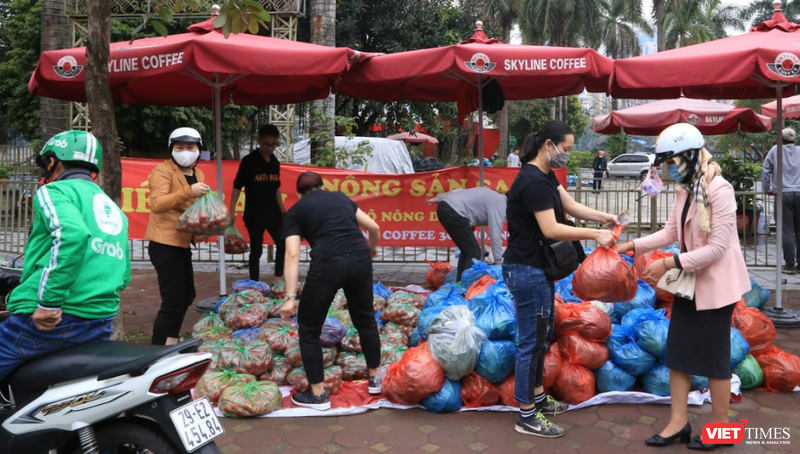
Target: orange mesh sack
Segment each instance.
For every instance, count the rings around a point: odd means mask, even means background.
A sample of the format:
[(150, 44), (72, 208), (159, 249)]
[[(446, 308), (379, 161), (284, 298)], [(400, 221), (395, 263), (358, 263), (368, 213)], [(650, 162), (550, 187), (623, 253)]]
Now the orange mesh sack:
[(498, 386), (500, 396), (501, 404), (512, 407), (519, 407), (519, 405), (515, 398), (515, 376), (511, 375), (503, 382)]
[(603, 344), (585, 339), (576, 333), (569, 333), (569, 334), (559, 337), (557, 341), (560, 351), (562, 361), (583, 366), (591, 370), (601, 367), (609, 359), (609, 352), (607, 347)]
[(636, 277), (632, 267), (615, 250), (599, 247), (587, 257), (575, 273), (572, 283), (575, 296), (585, 301), (597, 300), (605, 302), (624, 302), (632, 300), (636, 297), (638, 286)]
[(565, 334), (574, 332), (587, 339), (599, 342), (603, 342), (610, 336), (612, 329), (612, 323), (608, 314), (601, 309), (587, 302), (581, 303), (566, 303), (559, 305), (561, 307), (556, 309), (556, 336), (561, 336)]
[(732, 326), (738, 329), (750, 346), (750, 352), (757, 357), (760, 351), (771, 345), (774, 341), (777, 333), (774, 325), (771, 319), (758, 309), (737, 304), (732, 320)]
[(445, 382), (444, 371), (437, 361), (431, 355), (426, 346), (421, 345), (407, 350), (400, 361), (391, 365), (383, 382), (384, 389), (388, 397), (394, 402), (404, 404), (415, 404), (431, 394), (441, 389)]
[(554, 396), (560, 400), (576, 405), (592, 398), (595, 393), (595, 378), (592, 372), (584, 367), (564, 361), (562, 365), (561, 372), (557, 380), (552, 389)]
[(438, 262), (432, 263), (427, 260), (426, 261), (431, 267), (427, 274), (425, 279), (427, 284), (436, 290), (443, 285), (446, 275), (454, 269), (451, 264), (444, 262)]
[(490, 406), (497, 404), (500, 399), (499, 389), (490, 382), (473, 371), (462, 379), (461, 397), (465, 407), (470, 408), (474, 408)]
[(560, 374), (562, 366), (562, 360), (559, 346), (557, 342), (552, 342), (549, 347), (547, 352), (545, 353), (544, 368), (544, 388), (547, 390), (551, 389)]
[(770, 391), (787, 393), (792, 391), (796, 386), (800, 386), (800, 358), (785, 352), (776, 347), (772, 346), (761, 351), (758, 355), (754, 355), (763, 372), (763, 385)]

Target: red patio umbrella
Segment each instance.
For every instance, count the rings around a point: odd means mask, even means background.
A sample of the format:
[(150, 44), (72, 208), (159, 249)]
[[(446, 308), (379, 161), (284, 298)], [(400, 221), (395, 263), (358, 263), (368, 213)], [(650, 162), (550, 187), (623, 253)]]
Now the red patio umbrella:
[(387, 139), (403, 141), (409, 143), (426, 143), (437, 144), (440, 142), (436, 138), (429, 135), (418, 132), (411, 133), (407, 132), (402, 132), (404, 133), (395, 134), (387, 137)]
[[(782, 99), (782, 117), (791, 119), (800, 118), (800, 95)], [(762, 114), (771, 118), (777, 118), (777, 101), (775, 101), (761, 105)]]
[[(773, 18), (751, 29), (749, 33), (653, 54), (616, 61), (610, 89), (611, 95), (620, 98), (661, 99), (682, 96), (709, 99), (746, 99), (775, 97), (779, 130), (782, 126), (782, 97), (795, 93), (800, 83), (800, 25), (789, 22), (781, 10), (781, 2), (776, 0)], [(776, 325), (800, 325), (800, 314), (782, 309), (782, 286), (777, 284), (775, 309), (769, 313)], [(782, 135), (777, 133), (777, 224), (781, 225), (783, 216), (782, 201)], [(776, 282), (782, 282), (782, 265), (780, 256), (783, 234), (779, 227), (777, 234), (778, 256), (776, 271)]]
[[(233, 100), (238, 105), (288, 104), (324, 98), (329, 95), (332, 82), (354, 62), (370, 56), (347, 48), (336, 48), (247, 34), (235, 34), (225, 38), (221, 30), (213, 27), (213, 18), (190, 26), (187, 33), (110, 44), (109, 81), (114, 101), (135, 104), (170, 106), (213, 106), (216, 150), (221, 150), (221, 106)], [(86, 47), (43, 52), (29, 82), (29, 91), (36, 95), (71, 101), (86, 101), (85, 84)], [(226, 293), (224, 253), (219, 255), (221, 295)], [(222, 195), (222, 178), (221, 153), (217, 152), (217, 172), (218, 190)], [(223, 239), (220, 235), (219, 246), (223, 250)]]
[(714, 135), (732, 133), (741, 130), (747, 132), (768, 132), (772, 127), (771, 119), (756, 113), (751, 109), (709, 101), (681, 97), (681, 98), (657, 101), (612, 112), (606, 115), (595, 117), (592, 123), (592, 130), (604, 134), (617, 134), (624, 128), (626, 133), (640, 135), (658, 135), (667, 127), (676, 123), (683, 122), (695, 125), (703, 134)]

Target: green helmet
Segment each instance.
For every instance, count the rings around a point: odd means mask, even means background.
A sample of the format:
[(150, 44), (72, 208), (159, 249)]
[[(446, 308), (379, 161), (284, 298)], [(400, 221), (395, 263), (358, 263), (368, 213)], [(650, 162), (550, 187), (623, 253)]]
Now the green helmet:
[(48, 163), (48, 159), (51, 155), (60, 161), (79, 164), (97, 173), (100, 172), (102, 160), (102, 147), (98, 139), (89, 132), (77, 130), (71, 130), (57, 134), (47, 141), (37, 157), (37, 163), (40, 167), (47, 169)]

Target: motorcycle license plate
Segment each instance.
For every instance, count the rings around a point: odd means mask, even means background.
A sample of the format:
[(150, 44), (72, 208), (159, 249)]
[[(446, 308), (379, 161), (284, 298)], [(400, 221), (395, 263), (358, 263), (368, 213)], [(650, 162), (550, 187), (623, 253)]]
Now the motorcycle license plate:
[(211, 405), (207, 398), (203, 397), (170, 412), (170, 417), (180, 437), (187, 452), (192, 452), (215, 439), (223, 434), (224, 430), (215, 414)]

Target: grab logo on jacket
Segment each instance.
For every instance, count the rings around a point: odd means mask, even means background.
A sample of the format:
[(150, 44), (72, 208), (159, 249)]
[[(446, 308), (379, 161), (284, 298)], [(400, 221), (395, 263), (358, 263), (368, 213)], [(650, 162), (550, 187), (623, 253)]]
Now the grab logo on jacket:
[(117, 206), (106, 194), (101, 193), (94, 196), (93, 204), (93, 208), (95, 219), (100, 230), (107, 234), (115, 236), (121, 232), (124, 225), (121, 211)]

